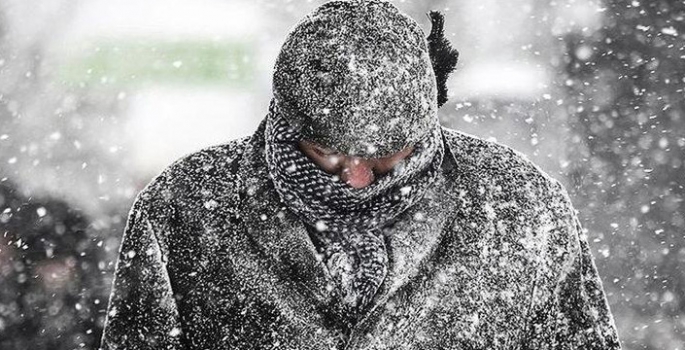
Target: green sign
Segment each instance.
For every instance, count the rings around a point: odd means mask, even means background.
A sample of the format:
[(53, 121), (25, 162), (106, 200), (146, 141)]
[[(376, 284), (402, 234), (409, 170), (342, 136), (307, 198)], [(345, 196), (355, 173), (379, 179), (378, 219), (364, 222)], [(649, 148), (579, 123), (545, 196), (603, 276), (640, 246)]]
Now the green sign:
[(253, 81), (253, 53), (250, 46), (243, 43), (230, 42), (196, 41), (161, 42), (157, 41), (127, 41), (119, 42), (107, 41), (88, 45), (70, 55), (58, 69), (60, 80), (66, 84), (93, 87), (97, 85), (122, 87), (131, 85), (168, 83), (175, 84), (210, 85), (227, 85), (237, 87), (247, 87)]

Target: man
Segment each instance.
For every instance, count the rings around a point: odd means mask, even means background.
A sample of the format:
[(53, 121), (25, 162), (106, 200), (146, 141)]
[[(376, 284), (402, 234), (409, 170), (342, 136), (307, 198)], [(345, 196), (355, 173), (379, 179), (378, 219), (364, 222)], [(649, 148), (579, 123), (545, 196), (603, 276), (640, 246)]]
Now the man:
[(328, 2), (306, 17), (289, 35), (278, 58), (274, 75), (274, 97), (268, 114), (253, 136), (191, 154), (167, 168), (137, 198), (124, 236), (102, 345), (108, 349), (619, 349), (617, 335), (587, 244), (567, 195), (559, 184), (509, 148), (440, 127), (437, 116), (438, 103), (444, 103), (446, 74), (456, 64), (456, 54), (442, 38), (442, 17), (432, 13), (434, 28), (427, 41), (420, 27), (390, 4), (381, 0)]

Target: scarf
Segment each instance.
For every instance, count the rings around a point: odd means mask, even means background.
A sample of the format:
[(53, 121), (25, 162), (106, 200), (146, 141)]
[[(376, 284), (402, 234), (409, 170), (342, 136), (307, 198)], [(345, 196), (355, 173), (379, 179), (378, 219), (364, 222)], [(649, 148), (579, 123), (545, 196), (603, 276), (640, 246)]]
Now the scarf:
[(379, 176), (367, 187), (356, 189), (343, 182), (337, 177), (322, 170), (299, 149), (298, 142), (304, 138), (295, 128), (288, 123), (277, 103), (272, 101), (265, 130), (265, 150), (270, 176), (281, 199), (307, 226), (313, 241), (320, 253), (336, 286), (332, 293), (338, 296), (352, 323), (360, 317), (371, 301), (385, 278), (388, 268), (388, 256), (381, 228), (421, 199), (435, 181), (440, 170), (444, 152), (441, 131), (438, 122), (414, 147), (414, 152), (387, 173)]

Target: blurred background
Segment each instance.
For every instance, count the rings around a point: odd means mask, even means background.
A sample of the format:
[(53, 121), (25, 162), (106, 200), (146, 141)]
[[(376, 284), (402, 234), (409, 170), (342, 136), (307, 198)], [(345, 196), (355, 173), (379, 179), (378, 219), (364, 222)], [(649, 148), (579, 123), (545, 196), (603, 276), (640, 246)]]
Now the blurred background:
[[(118, 247), (129, 208), (137, 192), (174, 159), (201, 148), (251, 134), (268, 110), (273, 62), (290, 27), (323, 1), (250, 0), (0, 0), (0, 350), (95, 349), (100, 339)], [(685, 30), (685, 2), (678, 0), (537, 0), (407, 0), (394, 3), (429, 31), (428, 10), (444, 11), (447, 36), (461, 53), (458, 69), (449, 82), (450, 100), (441, 110), (440, 120), (445, 126), (501, 142), (522, 152), (565, 185), (586, 229), (625, 349), (685, 350)]]

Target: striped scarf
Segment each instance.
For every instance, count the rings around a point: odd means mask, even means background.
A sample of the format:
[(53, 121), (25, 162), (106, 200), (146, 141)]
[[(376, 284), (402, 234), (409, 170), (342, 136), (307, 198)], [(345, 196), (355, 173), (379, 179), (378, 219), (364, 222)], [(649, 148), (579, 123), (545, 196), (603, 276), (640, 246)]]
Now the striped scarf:
[(434, 182), (441, 167), (444, 151), (440, 126), (436, 122), (435, 126), (414, 148), (413, 153), (387, 173), (379, 176), (369, 186), (359, 189), (349, 186), (337, 177), (322, 170), (299, 149), (298, 143), (303, 136), (286, 121), (276, 102), (272, 102), (265, 131), (266, 146), (265, 150), (270, 176), (281, 199), (307, 226), (313, 241), (320, 253), (337, 288), (332, 292), (339, 297), (351, 320), (356, 321), (370, 303), (385, 278), (388, 268), (388, 256), (381, 228), (408, 208), (419, 201)]

